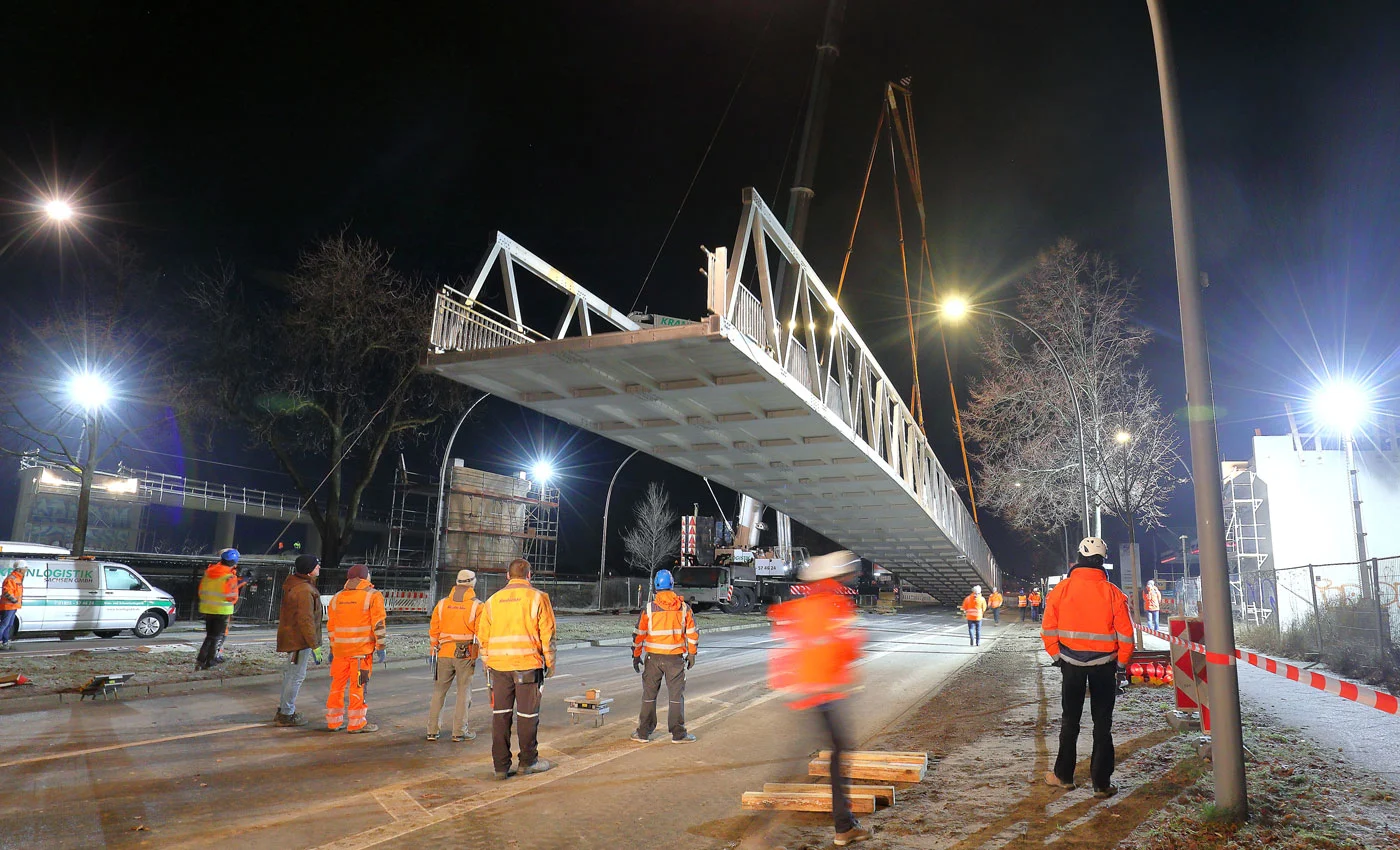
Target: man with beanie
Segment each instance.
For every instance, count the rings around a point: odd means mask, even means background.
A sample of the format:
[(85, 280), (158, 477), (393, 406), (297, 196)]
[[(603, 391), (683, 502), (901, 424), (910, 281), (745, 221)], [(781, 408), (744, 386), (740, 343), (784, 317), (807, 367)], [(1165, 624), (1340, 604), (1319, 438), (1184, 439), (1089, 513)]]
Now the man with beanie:
[(288, 654), (282, 673), (282, 688), (279, 709), (274, 719), (276, 726), (295, 727), (308, 725), (307, 719), (294, 707), (310, 661), (320, 664), (325, 660), (322, 645), (322, 606), (315, 580), (319, 574), (321, 565), (318, 557), (305, 553), (295, 559), (293, 571), (284, 582), (279, 613), (276, 652)]
[[(329, 602), (327, 625), (332, 654), (330, 691), (326, 709), (327, 731), (339, 731), (343, 722), (350, 733), (370, 733), (378, 731), (378, 725), (368, 723), (365, 690), (370, 677), (374, 660), (385, 661), (387, 642), (385, 604), (382, 594), (369, 582), (369, 569), (364, 565), (354, 565), (348, 572), (345, 587)], [(348, 715), (346, 708), (347, 693), (349, 702)]]
[(455, 586), (449, 595), (437, 603), (431, 615), (430, 634), (431, 660), (435, 668), (435, 682), (428, 721), (426, 739), (435, 742), (440, 736), (440, 717), (447, 693), (456, 681), (456, 697), (452, 729), (452, 742), (475, 740), (476, 735), (468, 729), (467, 722), (471, 699), (471, 683), (479, 650), (476, 635), (483, 604), (475, 597), (476, 574), (464, 568), (458, 572)]
[(1108, 580), (1103, 565), (1108, 550), (1105, 541), (1090, 536), (1080, 543), (1078, 561), (1049, 594), (1042, 626), (1043, 645), (1062, 674), (1062, 721), (1058, 753), (1053, 769), (1044, 775), (1047, 785), (1073, 790), (1080, 724), (1087, 689), (1093, 723), (1093, 741), (1089, 772), (1096, 797), (1108, 798), (1118, 791), (1111, 783), (1115, 756), (1111, 728), (1117, 692), (1117, 673), (1126, 668), (1135, 647), (1127, 596)]

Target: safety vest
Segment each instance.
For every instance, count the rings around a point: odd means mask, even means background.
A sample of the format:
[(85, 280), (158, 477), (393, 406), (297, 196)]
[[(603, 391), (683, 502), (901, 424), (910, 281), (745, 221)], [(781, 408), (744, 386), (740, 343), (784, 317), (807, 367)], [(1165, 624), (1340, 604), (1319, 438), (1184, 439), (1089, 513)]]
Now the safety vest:
[(852, 666), (859, 657), (865, 634), (856, 627), (856, 607), (839, 583), (827, 579), (811, 584), (809, 594), (771, 607), (768, 613), (774, 624), (773, 635), (783, 643), (770, 657), (769, 677), (772, 688), (792, 694), (789, 706), (794, 709), (805, 709), (845, 698), (853, 677)]
[(1162, 599), (1162, 595), (1159, 589), (1154, 587), (1144, 590), (1144, 602), (1146, 610), (1150, 612), (1156, 612), (1160, 610)]
[(968, 621), (981, 621), (983, 613), (987, 606), (986, 600), (978, 594), (970, 594), (962, 601), (962, 609)]
[(230, 566), (219, 563), (209, 565), (199, 585), (199, 611), (204, 614), (223, 615), (231, 615), (239, 597), (237, 578)]
[(1018, 607), (1023, 608), (1027, 607), (1028, 601), (1027, 597), (1024, 593), (1018, 595)]
[(555, 616), (547, 594), (532, 587), (526, 579), (517, 578), (495, 593), (485, 603), (478, 622), (477, 638), (489, 669), (501, 671), (520, 671), (555, 667)]
[(1004, 599), (1002, 594), (994, 592), (990, 596), (988, 602), (988, 607), (992, 609), (997, 609), (1002, 607)]
[(438, 657), (455, 657), (458, 642), (469, 644), (468, 657), (474, 659), (478, 656), (479, 648), (476, 644), (476, 633), (482, 605), (470, 587), (459, 586), (454, 588), (451, 594), (437, 603), (431, 615), (430, 628), (430, 643), (436, 648)]
[(1029, 602), (1032, 608), (1040, 605), (1042, 601), (1041, 594), (1037, 591), (1033, 591), (1029, 597)]
[[(22, 607), (23, 587), (23, 574), (18, 570), (14, 570), (5, 578), (0, 586), (0, 611), (7, 610), (18, 610)], [(6, 597), (13, 597), (15, 601), (11, 602)]]
[(382, 594), (366, 579), (352, 579), (335, 595), (327, 606), (327, 629), (333, 656), (337, 658), (366, 657), (387, 645), (385, 602)]
[(633, 656), (640, 657), (644, 649), (649, 654), (664, 655), (697, 654), (698, 650), (698, 632), (690, 607), (671, 591), (663, 590), (657, 593), (653, 601), (647, 603), (641, 614), (638, 626), (634, 629)]
[(1129, 613), (1127, 597), (1114, 585), (1108, 582), (1105, 571), (1094, 567), (1076, 567), (1051, 592), (1042, 621), (1042, 640), (1047, 653), (1052, 657), (1074, 666), (1091, 666), (1112, 663), (1115, 659), (1126, 666), (1134, 650), (1133, 627)]

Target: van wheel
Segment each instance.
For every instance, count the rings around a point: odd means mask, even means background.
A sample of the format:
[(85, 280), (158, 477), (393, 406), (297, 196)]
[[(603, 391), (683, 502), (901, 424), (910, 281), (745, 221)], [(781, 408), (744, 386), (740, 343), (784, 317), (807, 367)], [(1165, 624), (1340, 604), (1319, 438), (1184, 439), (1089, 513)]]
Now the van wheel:
[(94, 630), (94, 634), (99, 638), (108, 639), (117, 637), (122, 631), (118, 629), (110, 629), (106, 630)]
[(167, 627), (166, 619), (162, 613), (152, 610), (142, 614), (133, 629), (136, 636), (147, 639), (156, 637)]
[(76, 639), (78, 633), (75, 631), (60, 631), (58, 634), (59, 639), (63, 641), (71, 641)]

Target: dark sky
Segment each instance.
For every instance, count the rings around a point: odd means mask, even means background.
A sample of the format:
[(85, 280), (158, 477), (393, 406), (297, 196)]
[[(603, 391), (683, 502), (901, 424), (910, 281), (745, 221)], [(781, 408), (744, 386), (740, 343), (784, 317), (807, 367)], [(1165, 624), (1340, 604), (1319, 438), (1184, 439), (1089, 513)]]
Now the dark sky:
[[(702, 3), (214, 4), (55, 3), (8, 10), (0, 39), (0, 186), (9, 234), (21, 228), (32, 185), (80, 186), (90, 234), (124, 233), (167, 270), (230, 258), (246, 268), (288, 268), (304, 245), (345, 225), (396, 250), (400, 266), (449, 276), (470, 275), (497, 229), (507, 233), (619, 307), (631, 304), (731, 95), (734, 104), (640, 301), (669, 315), (698, 316), (704, 305), (698, 246), (731, 243), (745, 185), (782, 210), (796, 152), (792, 147), (825, 0)], [(941, 282), (996, 298), (1058, 236), (1113, 255), (1142, 288), (1142, 319), (1159, 333), (1147, 359), (1169, 408), (1181, 406), (1182, 386), (1168, 200), (1151, 30), (1142, 2), (907, 2), (856, 0), (845, 18), (806, 251), (826, 280), (835, 283), (885, 80), (912, 74), (933, 254)], [(1224, 456), (1245, 457), (1253, 428), (1281, 429), (1282, 396), (1302, 396), (1324, 370), (1374, 374), (1395, 398), (1399, 244), (1400, 4), (1209, 2), (1168, 2), (1176, 42), (1211, 341)], [(887, 166), (878, 174), (853, 264), (848, 310), (896, 382), (909, 382)], [(66, 259), (55, 243), (35, 240), (0, 256), (7, 323), (45, 316)], [(565, 557), (592, 564), (601, 492), (623, 450), (582, 434), (570, 443), (578, 531), (567, 535)], [(563, 430), (497, 403), (468, 436), (473, 457), (526, 453), (507, 434), (524, 432), (541, 445), (563, 438)], [(931, 438), (950, 473), (961, 474), (936, 343), (922, 354)], [(975, 370), (971, 336), (949, 339), (959, 376)], [(622, 477), (627, 494), (666, 468), (650, 462)], [(703, 486), (674, 475), (679, 502), (699, 500)], [(1188, 497), (1176, 499), (1174, 526), (1193, 526)], [(1014, 570), (1019, 550), (1008, 542), (999, 555)]]

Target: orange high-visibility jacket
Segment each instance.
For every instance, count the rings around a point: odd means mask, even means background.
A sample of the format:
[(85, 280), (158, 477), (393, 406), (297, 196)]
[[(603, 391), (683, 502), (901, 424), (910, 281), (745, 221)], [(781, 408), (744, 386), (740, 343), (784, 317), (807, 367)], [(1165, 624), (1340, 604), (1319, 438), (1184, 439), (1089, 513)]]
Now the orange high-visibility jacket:
[(1145, 609), (1150, 612), (1160, 611), (1162, 600), (1162, 594), (1158, 588), (1153, 587), (1145, 589), (1143, 594)]
[(485, 604), (477, 625), (477, 637), (487, 668), (500, 671), (519, 671), (546, 668), (555, 669), (555, 616), (548, 595), (534, 587), (525, 579), (511, 579), (506, 586), (491, 596)]
[(1077, 567), (1051, 591), (1042, 621), (1042, 641), (1048, 654), (1076, 667), (1113, 663), (1116, 657), (1119, 664), (1127, 665), (1134, 650), (1133, 627), (1125, 594), (1110, 582), (1102, 569), (1094, 567)]
[(998, 592), (993, 592), (988, 599), (988, 608), (995, 609), (1002, 607), (1004, 600), (1003, 595)]
[(782, 641), (782, 646), (770, 655), (770, 685), (776, 690), (786, 691), (794, 695), (788, 706), (794, 709), (805, 709), (844, 698), (854, 678), (852, 666), (859, 657), (865, 638), (864, 632), (856, 627), (856, 606), (837, 581), (826, 579), (811, 584), (809, 594), (771, 607), (768, 613), (774, 624), (774, 637)]
[(430, 623), (430, 644), (439, 657), (455, 657), (458, 642), (469, 644), (468, 657), (474, 659), (479, 655), (479, 647), (476, 643), (476, 635), (483, 604), (476, 598), (473, 588), (465, 586), (455, 586), (449, 596), (439, 601), (432, 612)]
[(984, 612), (987, 607), (987, 601), (979, 594), (969, 594), (963, 601), (961, 606), (967, 620), (970, 621), (980, 621)]
[(23, 574), (16, 568), (5, 578), (0, 586), (0, 610), (18, 610), (22, 607), (23, 587)]
[(1017, 596), (1018, 602), (1018, 607), (1023, 608), (1027, 607), (1028, 603), (1028, 599), (1026, 594), (1022, 593)]
[(369, 656), (376, 651), (387, 647), (385, 603), (382, 594), (366, 579), (352, 579), (335, 595), (327, 606), (328, 617), (327, 626), (333, 656), (338, 659)]
[(675, 592), (663, 590), (656, 593), (654, 599), (645, 606), (640, 616), (638, 626), (634, 630), (633, 657), (641, 657), (643, 650), (650, 654), (667, 655), (696, 654), (698, 650), (698, 631), (690, 608)]
[(1042, 599), (1041, 594), (1037, 591), (1032, 591), (1029, 596), (1029, 602), (1032, 607), (1040, 606)]

